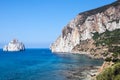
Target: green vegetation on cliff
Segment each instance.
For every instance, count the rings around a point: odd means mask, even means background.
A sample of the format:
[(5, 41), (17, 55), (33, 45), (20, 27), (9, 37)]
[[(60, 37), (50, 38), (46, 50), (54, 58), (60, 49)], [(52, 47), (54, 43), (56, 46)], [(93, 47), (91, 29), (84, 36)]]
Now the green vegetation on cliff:
[[(113, 53), (113, 57), (115, 57), (115, 58), (119, 56), (120, 54), (120, 29), (115, 29), (117, 30), (109, 31), (107, 30), (103, 33), (99, 34), (98, 32), (94, 33), (93, 40), (94, 38), (96, 47), (101, 46), (107, 46), (108, 48), (108, 53), (112, 53)], [(106, 54), (108, 55), (110, 54)]]
[(112, 67), (106, 69), (96, 77), (96, 80), (120, 80), (120, 63), (118, 63), (114, 64)]
[(111, 61), (115, 63), (114, 65), (110, 67), (105, 69), (103, 72), (98, 75), (97, 74), (96, 80), (120, 80), (120, 29), (115, 29), (117, 30), (109, 31), (107, 30), (103, 33), (99, 34), (98, 32), (94, 33), (93, 39), (94, 39), (96, 47), (102, 46), (103, 48), (106, 47), (108, 48), (108, 51), (104, 53), (106, 53), (107, 54), (105, 55), (110, 57), (106, 57), (105, 61), (109, 62)]
[(113, 44), (117, 44), (115, 45), (120, 44), (120, 29), (115, 29), (117, 30), (109, 31), (107, 30), (103, 33), (99, 34), (98, 32), (94, 33), (93, 39), (96, 41), (96, 46), (101, 45), (105, 44), (104, 45), (112, 46)]

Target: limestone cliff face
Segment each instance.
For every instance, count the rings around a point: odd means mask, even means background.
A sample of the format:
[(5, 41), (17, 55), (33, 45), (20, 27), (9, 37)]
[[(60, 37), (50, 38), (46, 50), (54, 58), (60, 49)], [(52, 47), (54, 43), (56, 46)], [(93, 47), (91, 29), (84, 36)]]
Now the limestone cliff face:
[[(57, 39), (51, 46), (52, 53), (53, 52), (64, 52), (81, 51), (89, 51), (88, 49), (91, 47), (95, 47), (92, 43), (95, 41), (92, 39), (93, 33), (98, 32), (98, 33), (102, 33), (106, 31), (106, 30), (111, 31), (115, 30), (116, 29), (120, 29), (120, 2), (119, 0), (113, 3), (96, 9), (88, 11), (78, 14), (76, 18), (74, 18), (71, 22), (67, 24), (62, 31), (62, 33)], [(83, 47), (83, 49), (82, 50), (75, 47), (78, 46), (79, 46), (79, 48)], [(85, 49), (84, 47), (85, 45)]]

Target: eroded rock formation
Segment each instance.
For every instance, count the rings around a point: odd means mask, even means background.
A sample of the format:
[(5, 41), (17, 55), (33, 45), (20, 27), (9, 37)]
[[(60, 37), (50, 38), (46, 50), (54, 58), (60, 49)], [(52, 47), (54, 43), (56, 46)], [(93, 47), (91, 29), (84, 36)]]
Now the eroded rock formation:
[[(105, 32), (106, 30), (111, 31), (118, 29), (120, 29), (120, 4), (119, 0), (113, 3), (96, 9), (88, 11), (78, 14), (76, 18), (75, 18), (67, 24), (62, 31), (62, 33), (57, 39), (51, 46), (52, 53), (53, 52), (82, 52), (80, 51), (91, 53), (91, 54), (96, 51), (94, 51), (95, 49), (98, 53), (102, 51), (101, 49), (103, 49), (103, 46), (96, 47), (94, 44), (95, 41), (94, 41), (92, 37), (94, 36), (94, 33), (98, 32), (99, 34)], [(104, 50), (107, 50), (107, 46), (104, 46)]]
[(3, 51), (21, 51), (25, 50), (25, 47), (23, 43), (18, 41), (19, 40), (13, 39), (15, 40), (12, 40), (9, 44), (4, 46)]

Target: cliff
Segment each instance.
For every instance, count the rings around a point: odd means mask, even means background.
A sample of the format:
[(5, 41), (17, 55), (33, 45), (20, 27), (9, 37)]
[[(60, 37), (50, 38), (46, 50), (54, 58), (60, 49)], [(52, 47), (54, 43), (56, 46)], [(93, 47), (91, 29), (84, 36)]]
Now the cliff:
[[(62, 31), (62, 33), (57, 39), (51, 46), (52, 53), (53, 52), (73, 52), (75, 53), (86, 52), (90, 54), (96, 55), (97, 53), (101, 53), (101, 54), (108, 50), (108, 46), (103, 43), (100, 45), (96, 47), (96, 41), (93, 37), (97, 36), (95, 35), (97, 34), (101, 34), (107, 32), (105, 31), (110, 31), (110, 32), (118, 29), (119, 33), (120, 31), (120, 2), (119, 0), (115, 2), (105, 6), (95, 9), (81, 13), (79, 13), (71, 22), (66, 25)], [(120, 37), (117, 38), (119, 38), (118, 41), (120, 38)]]

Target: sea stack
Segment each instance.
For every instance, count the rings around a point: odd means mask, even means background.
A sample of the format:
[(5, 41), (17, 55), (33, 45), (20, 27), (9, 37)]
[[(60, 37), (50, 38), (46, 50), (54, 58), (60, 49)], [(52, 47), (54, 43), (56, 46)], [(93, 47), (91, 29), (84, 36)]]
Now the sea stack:
[(18, 41), (17, 39), (14, 39), (7, 44), (9, 45), (5, 45), (3, 48), (3, 51), (21, 51), (25, 50), (25, 47), (23, 43)]

